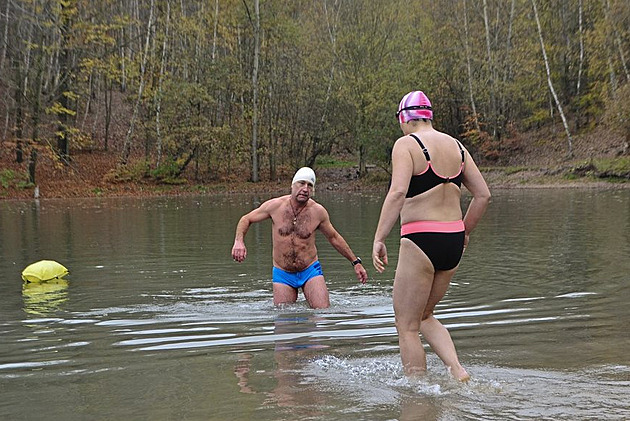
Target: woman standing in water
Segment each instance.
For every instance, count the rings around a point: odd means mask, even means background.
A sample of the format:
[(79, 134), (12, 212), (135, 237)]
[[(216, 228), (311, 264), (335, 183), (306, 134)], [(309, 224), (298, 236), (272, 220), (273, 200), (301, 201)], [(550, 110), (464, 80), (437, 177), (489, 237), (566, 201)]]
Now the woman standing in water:
[[(393, 302), (402, 362), (406, 375), (416, 375), (426, 372), (426, 356), (420, 339), (419, 331), (455, 378), (462, 381), (469, 380), (469, 375), (459, 362), (455, 347), (448, 331), (433, 315), (434, 308), (446, 292), (472, 232), (487, 208), (491, 195), (484, 179), (472, 158), (459, 141), (448, 135), (434, 129), (432, 125), (433, 114), (430, 101), (422, 91), (413, 91), (403, 97), (398, 108), (397, 116), (404, 135), (395, 142), (392, 152), (392, 181), (383, 205), (373, 244), (373, 265), (380, 274), (388, 263), (387, 250), (384, 242), (399, 216), (401, 220), (401, 236), (399, 258), (394, 281)], [(460, 202), (462, 184), (469, 190), (473, 197), (463, 218)]]

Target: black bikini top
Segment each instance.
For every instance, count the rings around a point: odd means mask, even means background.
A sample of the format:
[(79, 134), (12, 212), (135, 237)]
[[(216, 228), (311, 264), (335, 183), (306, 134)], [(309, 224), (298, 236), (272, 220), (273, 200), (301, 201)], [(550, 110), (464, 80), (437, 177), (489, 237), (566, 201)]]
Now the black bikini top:
[(462, 175), (465, 159), (465, 153), (459, 141), (456, 141), (461, 153), (462, 161), (459, 171), (456, 175), (449, 177), (444, 177), (436, 173), (431, 163), (430, 156), (427, 149), (416, 135), (410, 134), (417, 142), (421, 148), (427, 161), (427, 166), (425, 170), (418, 174), (411, 177), (406, 197), (407, 198), (413, 197), (423, 193), (443, 183), (452, 183), (461, 188)]

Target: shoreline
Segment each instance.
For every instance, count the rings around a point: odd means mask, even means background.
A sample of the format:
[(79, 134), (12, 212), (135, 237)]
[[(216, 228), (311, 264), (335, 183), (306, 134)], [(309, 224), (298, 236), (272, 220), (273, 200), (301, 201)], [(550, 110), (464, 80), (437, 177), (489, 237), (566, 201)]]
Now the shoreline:
[[(40, 197), (34, 198), (34, 188), (1, 190), (0, 201), (14, 201), (62, 199), (115, 198), (143, 198), (201, 196), (205, 195), (256, 194), (286, 194), (289, 190), (289, 180), (284, 183), (264, 181), (256, 183), (248, 182), (222, 182), (199, 184), (189, 184), (173, 186), (146, 182), (120, 183), (109, 186), (83, 186), (83, 188), (66, 191), (59, 189), (56, 194), (49, 195), (40, 191)], [(560, 176), (539, 175), (535, 176), (520, 174), (508, 175), (482, 171), (490, 190), (547, 190), (551, 189), (600, 190), (630, 190), (630, 181), (608, 181), (588, 178), (566, 179)], [(340, 181), (323, 178), (317, 185), (318, 191), (364, 193), (372, 194), (377, 193), (386, 194), (388, 182), (383, 181), (373, 182), (361, 180)]]
[[(0, 201), (34, 199), (38, 190), (38, 199), (62, 199), (104, 197), (108, 198), (127, 197), (158, 197), (224, 194), (286, 194), (290, 189), (291, 171), (287, 168), (281, 168), (275, 181), (262, 181), (255, 183), (245, 180), (249, 172), (245, 169), (214, 180), (198, 182), (193, 180), (192, 173), (166, 183), (142, 174), (119, 179), (111, 176), (113, 168), (108, 156), (103, 154), (82, 154), (76, 156), (70, 168), (40, 165), (37, 183), (39, 189), (28, 183), (20, 166), (7, 162), (7, 169), (0, 173)], [(511, 166), (479, 166), (480, 170), (491, 190), (520, 189), (580, 189), (621, 190), (630, 188), (630, 174), (615, 178), (606, 178), (589, 167), (583, 168), (569, 165), (540, 167), (527, 165)], [(380, 167), (370, 166), (367, 174), (363, 179), (358, 179), (358, 167), (354, 166), (315, 167), (318, 191), (342, 191), (372, 194), (385, 194), (388, 188), (390, 175)]]

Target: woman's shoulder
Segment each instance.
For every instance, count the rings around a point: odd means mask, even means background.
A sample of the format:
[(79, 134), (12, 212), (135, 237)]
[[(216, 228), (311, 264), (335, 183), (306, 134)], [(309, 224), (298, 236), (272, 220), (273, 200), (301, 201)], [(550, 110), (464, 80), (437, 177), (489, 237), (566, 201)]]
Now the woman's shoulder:
[(417, 145), (417, 141), (410, 134), (408, 135), (404, 135), (400, 137), (395, 141), (394, 145), (394, 149), (408, 149), (412, 146)]
[(442, 142), (445, 141), (449, 141), (454, 143), (458, 141), (456, 138), (444, 132), (435, 129), (425, 135), (428, 140), (438, 141)]

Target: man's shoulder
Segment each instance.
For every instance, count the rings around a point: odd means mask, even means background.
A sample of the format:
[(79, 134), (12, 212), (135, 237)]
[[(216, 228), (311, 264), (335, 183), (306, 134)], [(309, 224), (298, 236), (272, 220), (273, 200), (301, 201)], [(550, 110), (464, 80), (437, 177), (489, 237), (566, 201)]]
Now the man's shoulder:
[(289, 198), (289, 194), (284, 196), (277, 197), (270, 199), (269, 199), (262, 204), (261, 207), (263, 206), (270, 210), (273, 210), (278, 208), (284, 204), (286, 203)]
[(327, 212), (326, 208), (322, 205), (314, 200), (315, 199), (310, 198), (309, 201), (309, 206), (311, 207), (312, 211), (318, 214), (326, 214)]
[(279, 203), (284, 202), (290, 198), (290, 195), (284, 195), (276, 197), (269, 199), (264, 203), (272, 203), (270, 202)]

